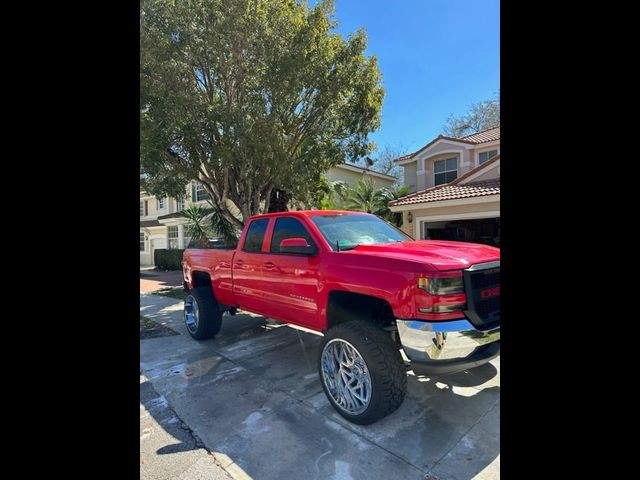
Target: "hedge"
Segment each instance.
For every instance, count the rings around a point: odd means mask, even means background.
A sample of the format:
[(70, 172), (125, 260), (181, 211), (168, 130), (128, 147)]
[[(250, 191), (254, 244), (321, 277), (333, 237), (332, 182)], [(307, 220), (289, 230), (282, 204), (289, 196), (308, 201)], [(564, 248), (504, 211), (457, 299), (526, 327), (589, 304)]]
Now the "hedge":
[(154, 263), (157, 269), (166, 270), (182, 270), (182, 260), (184, 249), (154, 249)]

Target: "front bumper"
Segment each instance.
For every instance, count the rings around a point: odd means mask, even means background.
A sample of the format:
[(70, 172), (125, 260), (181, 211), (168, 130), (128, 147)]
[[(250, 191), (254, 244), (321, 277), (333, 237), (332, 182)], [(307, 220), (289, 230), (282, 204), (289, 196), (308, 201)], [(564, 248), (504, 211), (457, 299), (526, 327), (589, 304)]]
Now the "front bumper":
[(476, 367), (486, 363), (500, 354), (500, 327), (484, 331), (476, 329), (467, 319), (439, 322), (431, 322), (412, 320), (401, 320), (396, 320), (398, 331), (403, 348), (407, 356), (411, 361), (411, 367), (416, 374), (433, 375), (453, 373)]

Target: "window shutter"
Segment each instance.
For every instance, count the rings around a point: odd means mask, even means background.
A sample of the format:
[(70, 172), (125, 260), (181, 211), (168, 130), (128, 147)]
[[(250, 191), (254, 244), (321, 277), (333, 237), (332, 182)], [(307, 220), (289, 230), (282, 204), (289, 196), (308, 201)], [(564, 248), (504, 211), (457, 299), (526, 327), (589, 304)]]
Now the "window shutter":
[(196, 185), (194, 182), (192, 185), (192, 195), (191, 200), (192, 202), (196, 202), (197, 198), (196, 193)]
[(148, 203), (146, 199), (144, 202), (144, 215), (147, 216), (148, 214)]

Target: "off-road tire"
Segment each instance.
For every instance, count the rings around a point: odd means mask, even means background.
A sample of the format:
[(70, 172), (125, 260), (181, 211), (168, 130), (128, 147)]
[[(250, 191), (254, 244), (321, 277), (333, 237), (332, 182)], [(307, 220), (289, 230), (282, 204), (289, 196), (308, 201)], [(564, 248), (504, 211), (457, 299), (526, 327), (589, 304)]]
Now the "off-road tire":
[[(390, 334), (367, 322), (356, 320), (336, 325), (327, 331), (321, 344), (318, 359), (318, 366), (321, 383), (324, 391), (330, 402), (337, 412), (352, 423), (365, 425), (373, 423), (394, 412), (402, 403), (405, 397), (407, 389), (407, 371), (398, 348), (394, 343)], [(342, 409), (331, 396), (325, 381), (322, 366), (322, 355), (326, 345), (334, 339), (341, 339), (352, 345), (363, 359), (365, 363), (371, 379), (371, 397), (368, 406), (365, 411), (357, 415), (350, 414)]]
[(187, 330), (192, 337), (197, 340), (203, 340), (212, 338), (220, 331), (222, 320), (222, 313), (219, 308), (210, 286), (204, 286), (189, 290), (185, 295), (185, 303), (184, 308), (186, 313), (191, 296), (197, 302), (198, 316), (198, 320), (197, 324), (190, 327), (187, 321), (187, 315), (184, 316)]

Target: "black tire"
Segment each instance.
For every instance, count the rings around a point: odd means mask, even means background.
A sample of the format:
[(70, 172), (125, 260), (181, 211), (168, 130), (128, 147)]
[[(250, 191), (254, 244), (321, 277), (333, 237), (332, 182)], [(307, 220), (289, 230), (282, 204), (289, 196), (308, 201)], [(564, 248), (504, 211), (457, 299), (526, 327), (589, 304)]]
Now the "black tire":
[[(192, 289), (185, 294), (184, 309), (184, 317), (187, 330), (192, 337), (197, 340), (203, 340), (212, 338), (220, 331), (222, 320), (222, 313), (219, 309), (216, 301), (210, 286), (205, 286)], [(188, 315), (195, 315), (195, 322), (193, 318)]]
[[(318, 366), (322, 387), (327, 397), (337, 412), (352, 423), (364, 425), (373, 423), (394, 412), (402, 403), (405, 397), (407, 389), (407, 371), (398, 348), (394, 343), (389, 333), (363, 321), (350, 321), (331, 328), (325, 335), (321, 345), (318, 360)], [(322, 358), (326, 346), (336, 339), (348, 342), (357, 352), (364, 361), (371, 381), (370, 399), (365, 411), (353, 415), (346, 411), (335, 401), (330, 392), (325, 377)]]

